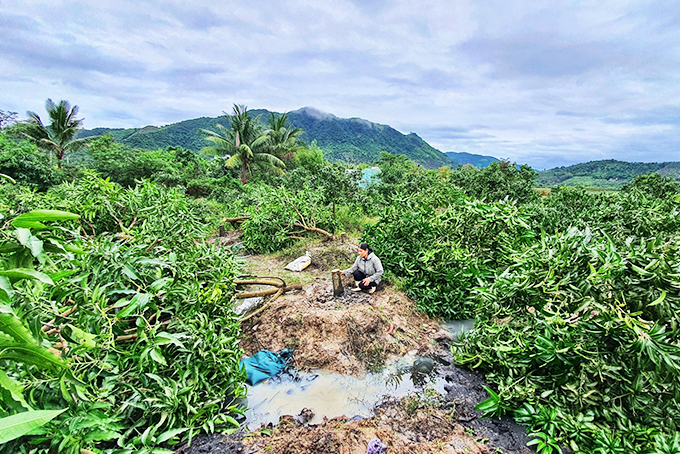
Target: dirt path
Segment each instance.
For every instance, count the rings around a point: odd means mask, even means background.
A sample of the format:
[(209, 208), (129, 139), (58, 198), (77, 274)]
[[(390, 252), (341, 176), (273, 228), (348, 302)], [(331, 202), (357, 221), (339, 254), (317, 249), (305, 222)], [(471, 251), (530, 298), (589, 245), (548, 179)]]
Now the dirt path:
[(319, 243), (306, 245), (312, 256), (312, 266), (298, 274), (283, 269), (286, 263), (304, 253), (304, 248), (275, 256), (251, 256), (247, 258), (247, 273), (259, 276), (280, 276), (288, 283), (302, 283), (303, 289), (280, 297), (261, 313), (242, 324), (243, 338), (241, 345), (248, 357), (262, 349), (277, 351), (287, 348), (294, 349), (294, 365), (298, 370), (325, 369), (345, 374), (356, 375), (381, 368), (389, 359), (407, 354), (436, 358), (436, 373), (446, 378), (446, 395), (424, 392), (398, 400), (389, 400), (377, 406), (372, 417), (365, 419), (334, 418), (317, 425), (308, 425), (309, 413), (282, 418), (279, 425), (250, 433), (232, 434), (228, 439), (221, 436), (198, 438), (193, 445), (177, 451), (185, 454), (212, 453), (315, 453), (364, 454), (370, 440), (378, 438), (386, 445), (388, 454), (415, 453), (529, 453), (525, 431), (510, 420), (481, 419), (474, 406), (487, 397), (483, 375), (456, 368), (448, 347), (451, 337), (436, 321), (417, 312), (413, 302), (389, 285), (372, 294), (347, 292), (340, 298), (332, 297), (331, 268), (347, 268), (355, 258), (355, 245)]

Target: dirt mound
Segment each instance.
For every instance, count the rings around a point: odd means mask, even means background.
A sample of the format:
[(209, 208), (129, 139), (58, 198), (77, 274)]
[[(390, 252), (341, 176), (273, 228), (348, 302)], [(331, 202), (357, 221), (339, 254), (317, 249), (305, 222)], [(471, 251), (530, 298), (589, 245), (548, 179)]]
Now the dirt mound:
[(349, 454), (365, 454), (369, 442), (376, 438), (389, 447), (386, 451), (390, 454), (434, 453), (489, 453), (489, 449), (471, 435), (461, 426), (453, 421), (450, 414), (439, 406), (440, 402), (418, 397), (396, 401), (390, 401), (377, 408), (374, 418), (357, 421), (349, 421), (345, 418), (334, 418), (316, 426), (309, 426), (300, 423), (300, 417), (284, 417), (278, 426), (268, 431), (255, 432), (253, 438), (244, 440), (244, 444), (257, 452), (273, 452), (283, 454), (318, 453)]
[[(398, 400), (389, 400), (375, 408), (373, 417), (361, 420), (334, 418), (317, 425), (306, 424), (310, 415), (283, 417), (279, 425), (254, 432), (242, 439), (231, 439), (231, 448), (244, 452), (364, 454), (370, 440), (378, 438), (388, 446), (387, 454), (426, 453), (481, 453), (498, 452), (521, 454), (532, 452), (526, 445), (526, 431), (509, 419), (480, 419), (481, 413), (473, 407), (488, 397), (483, 387), (486, 383), (482, 374), (459, 369), (454, 364), (448, 345), (451, 337), (437, 322), (416, 311), (414, 302), (387, 284), (374, 294), (346, 292), (342, 297), (333, 298), (330, 269), (350, 266), (356, 254), (350, 244), (303, 244), (296, 249), (274, 256), (249, 256), (247, 273), (260, 276), (280, 276), (288, 282), (302, 283), (302, 290), (285, 294), (270, 304), (264, 311), (242, 323), (243, 338), (241, 345), (248, 357), (263, 349), (278, 351), (287, 348), (294, 350), (293, 364), (298, 370), (323, 369), (354, 375), (381, 368), (387, 359), (408, 354), (432, 358), (437, 362), (436, 373), (447, 379), (446, 397), (427, 390)], [(300, 274), (282, 270), (286, 263), (302, 254), (306, 249), (312, 253), (312, 265)]]
[(389, 357), (415, 352), (419, 355), (426, 355), (438, 348), (436, 340), (449, 340), (449, 335), (434, 322), (415, 311), (413, 303), (404, 296), (388, 287), (373, 294), (346, 292), (342, 297), (333, 298), (330, 281), (309, 285), (301, 292), (286, 295), (273, 302), (267, 310), (244, 323), (242, 327), (244, 338), (241, 344), (247, 355), (252, 355), (262, 349), (277, 351), (287, 348), (294, 349), (294, 365), (300, 370), (322, 368), (342, 373), (356, 374), (381, 368)]

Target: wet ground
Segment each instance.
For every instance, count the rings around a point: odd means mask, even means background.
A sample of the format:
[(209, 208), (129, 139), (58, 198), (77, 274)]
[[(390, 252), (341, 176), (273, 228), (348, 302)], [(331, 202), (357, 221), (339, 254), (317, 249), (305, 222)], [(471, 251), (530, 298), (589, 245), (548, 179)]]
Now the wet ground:
[(248, 429), (254, 430), (269, 423), (277, 424), (282, 415), (298, 415), (305, 408), (311, 409), (315, 416), (308, 421), (311, 424), (318, 424), (327, 419), (343, 416), (356, 419), (365, 419), (372, 416), (374, 408), (387, 398), (400, 399), (414, 393), (422, 391), (427, 388), (444, 395), (447, 383), (443, 375), (417, 372), (419, 368), (425, 372), (436, 366), (430, 358), (407, 356), (390, 362), (379, 372), (368, 373), (361, 376), (345, 375), (324, 370), (297, 373), (287, 372), (276, 378), (270, 380), (267, 384), (248, 387), (248, 409), (246, 413)]
[[(383, 373), (368, 374), (362, 378), (332, 373), (288, 375), (251, 388), (247, 427), (253, 431), (227, 436), (199, 437), (192, 446), (178, 452), (185, 454), (213, 453), (305, 453), (310, 452), (365, 453), (365, 447), (371, 437), (378, 437), (388, 445), (387, 454), (444, 452), (459, 453), (493, 453), (522, 454), (534, 452), (525, 445), (528, 441), (525, 429), (509, 418), (483, 418), (474, 406), (489, 397), (483, 387), (487, 384), (482, 374), (456, 367), (445, 344), (432, 358), (434, 367), (430, 374), (414, 373), (413, 365), (417, 358), (406, 358), (389, 364)], [(383, 390), (392, 395), (380, 395)], [(369, 406), (373, 399), (376, 406)]]
[(525, 430), (510, 419), (484, 419), (474, 407), (488, 397), (483, 374), (458, 368), (453, 363), (449, 342), (474, 326), (473, 320), (440, 323), (419, 313), (405, 295), (388, 286), (372, 295), (347, 293), (341, 298), (333, 297), (329, 269), (348, 266), (352, 253), (342, 254), (344, 245), (311, 246), (313, 266), (297, 275), (281, 270), (291, 257), (249, 256), (249, 274), (264, 276), (281, 276), (290, 281), (303, 283), (302, 291), (285, 294), (260, 314), (243, 323), (243, 347), (248, 357), (261, 349), (277, 351), (287, 348), (295, 350), (293, 369), (280, 377), (249, 388), (247, 420), (242, 430), (227, 437), (219, 435), (197, 437), (191, 447), (183, 446), (176, 452), (184, 454), (213, 453), (318, 453), (365, 454), (367, 443), (378, 437), (387, 447), (387, 454), (428, 453), (530, 453)]

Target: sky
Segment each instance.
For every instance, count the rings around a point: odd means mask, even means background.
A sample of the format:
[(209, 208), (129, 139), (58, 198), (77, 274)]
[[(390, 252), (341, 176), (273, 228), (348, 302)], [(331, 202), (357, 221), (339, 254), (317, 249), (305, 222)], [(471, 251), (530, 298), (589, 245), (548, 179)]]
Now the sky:
[(202, 116), (215, 117), (232, 110), (233, 104), (284, 112), (310, 106), (343, 118), (357, 117), (391, 126), (404, 133), (414, 132), (440, 151), (465, 152), (493, 156), (543, 169), (602, 159), (649, 162), (680, 161), (680, 5), (676, 0), (648, 1), (603, 0), (591, 1), (397, 1), (375, 0), (203, 1), (110, 0), (82, 1), (0, 0), (0, 110), (17, 112), (22, 120), (30, 110), (45, 118), (45, 99), (62, 100), (78, 106), (86, 128), (160, 126)]

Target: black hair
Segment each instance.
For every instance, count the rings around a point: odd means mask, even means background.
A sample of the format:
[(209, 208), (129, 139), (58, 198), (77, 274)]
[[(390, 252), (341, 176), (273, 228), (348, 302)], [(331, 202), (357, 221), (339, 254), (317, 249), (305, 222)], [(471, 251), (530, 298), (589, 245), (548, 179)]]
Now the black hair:
[(368, 244), (364, 242), (359, 245), (359, 249), (365, 250), (369, 250), (369, 248)]

